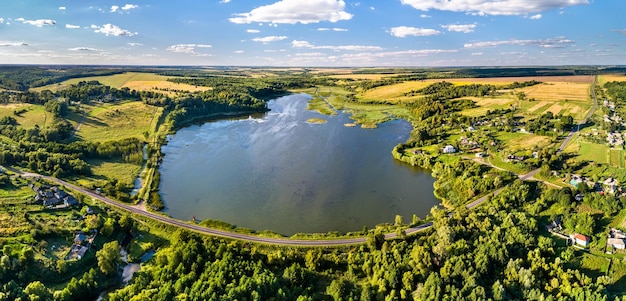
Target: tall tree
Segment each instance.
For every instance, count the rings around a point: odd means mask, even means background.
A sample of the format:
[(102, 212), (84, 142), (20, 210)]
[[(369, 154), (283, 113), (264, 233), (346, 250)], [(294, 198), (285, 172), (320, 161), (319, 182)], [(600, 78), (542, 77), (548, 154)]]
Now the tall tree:
[(98, 265), (100, 269), (104, 274), (109, 275), (115, 272), (117, 268), (117, 266), (121, 261), (120, 247), (118, 241), (113, 241), (104, 244), (103, 248), (96, 253), (96, 256), (98, 261)]

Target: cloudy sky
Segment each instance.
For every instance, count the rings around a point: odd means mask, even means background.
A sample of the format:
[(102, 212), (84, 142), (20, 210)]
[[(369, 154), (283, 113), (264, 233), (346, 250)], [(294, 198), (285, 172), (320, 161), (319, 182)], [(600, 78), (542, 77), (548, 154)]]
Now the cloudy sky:
[(0, 13), (0, 64), (94, 64), (296, 66), (469, 66), (542, 65), (605, 65), (626, 64), (626, 24), (622, 15), (626, 10), (626, 0), (361, 0), (204, 0), (98, 1), (8, 0), (2, 2)]

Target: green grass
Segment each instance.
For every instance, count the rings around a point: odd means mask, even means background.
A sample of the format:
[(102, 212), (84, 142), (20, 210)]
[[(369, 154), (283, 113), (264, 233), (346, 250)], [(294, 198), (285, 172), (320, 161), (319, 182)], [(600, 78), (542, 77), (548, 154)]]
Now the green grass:
[(596, 278), (607, 274), (609, 265), (609, 260), (606, 258), (597, 256), (584, 252), (583, 252), (581, 256), (573, 260), (574, 262), (578, 262), (582, 271), (593, 278)]
[(323, 98), (319, 97), (315, 97), (308, 101), (307, 111), (308, 110), (316, 111), (319, 113), (325, 115), (337, 115), (337, 112), (330, 107), (330, 106)]
[(126, 138), (133, 138), (145, 139), (144, 133), (152, 130), (155, 117), (158, 113), (159, 109), (139, 102), (128, 102), (121, 104), (105, 104), (94, 107), (86, 116), (83, 123), (78, 131), (77, 138), (90, 141), (105, 141), (118, 140)]
[(623, 168), (623, 150), (617, 149), (610, 149), (609, 152), (609, 163), (612, 167), (619, 168)]
[(582, 141), (574, 142), (579, 144), (579, 147), (577, 160), (582, 161), (593, 161), (597, 163), (604, 164), (609, 164), (609, 159), (607, 155), (609, 152), (609, 147), (606, 145), (587, 142)]
[(116, 161), (94, 160), (88, 160), (92, 170), (93, 176), (87, 177), (82, 177), (77, 181), (82, 185), (89, 187), (102, 187), (106, 182), (106, 178), (115, 179), (129, 186), (133, 186), (135, 178), (139, 175), (142, 166), (139, 164)]

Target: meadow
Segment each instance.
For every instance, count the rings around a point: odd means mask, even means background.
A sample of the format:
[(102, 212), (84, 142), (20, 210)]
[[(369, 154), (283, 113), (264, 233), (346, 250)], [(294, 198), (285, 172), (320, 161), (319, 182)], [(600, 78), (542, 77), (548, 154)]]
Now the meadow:
[(132, 90), (143, 91), (154, 91), (172, 95), (178, 92), (192, 92), (209, 90), (210, 88), (170, 82), (166, 80), (173, 77), (160, 75), (152, 73), (134, 72), (127, 72), (125, 73), (106, 76), (84, 77), (67, 80), (60, 83), (48, 85), (30, 89), (33, 91), (40, 92), (44, 90), (49, 90), (55, 92), (69, 87), (82, 81), (98, 81), (104, 85), (110, 86), (114, 88), (122, 88), (126, 87)]
[(148, 134), (152, 131), (153, 126), (161, 112), (162, 108), (147, 105), (140, 102), (127, 102), (119, 104), (97, 104), (84, 108), (87, 112), (82, 124), (77, 134), (77, 138), (90, 141), (97, 141), (99, 142), (132, 138), (146, 139)]

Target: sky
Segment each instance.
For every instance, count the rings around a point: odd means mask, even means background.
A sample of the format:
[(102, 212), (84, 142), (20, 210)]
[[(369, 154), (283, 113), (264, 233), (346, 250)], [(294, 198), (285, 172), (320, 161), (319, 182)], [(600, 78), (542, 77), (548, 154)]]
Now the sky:
[(315, 67), (362, 67), (391, 66), (420, 67), (443, 66), (527, 66), (550, 65), (626, 65), (626, 22), (622, 16), (626, 9), (625, 0), (379, 0), (361, 1), (327, 0), (157, 0), (145, 1), (125, 0), (103, 1), (3, 0), (0, 5), (0, 64), (64, 64), (240, 66)]

